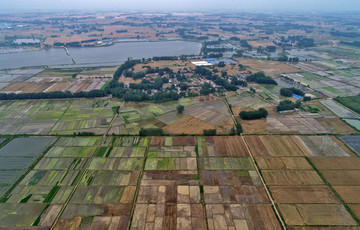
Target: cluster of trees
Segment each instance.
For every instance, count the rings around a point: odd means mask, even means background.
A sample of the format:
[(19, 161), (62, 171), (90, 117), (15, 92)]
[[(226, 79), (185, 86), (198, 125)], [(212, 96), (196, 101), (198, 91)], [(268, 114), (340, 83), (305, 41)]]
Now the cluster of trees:
[(311, 99), (311, 97), (310, 96), (307, 96), (303, 97), (303, 100), (304, 102), (312, 100)]
[(294, 110), (296, 108), (300, 108), (301, 104), (301, 101), (296, 101), (296, 103), (291, 102), (293, 101), (287, 100), (283, 100), (285, 101), (281, 101), (277, 107), (277, 111), (280, 112), (278, 111)]
[(261, 108), (255, 111), (243, 111), (239, 113), (239, 116), (244, 120), (253, 120), (257, 119), (266, 118), (268, 114), (267, 110), (263, 108)]
[(144, 129), (146, 128), (141, 128), (139, 132), (139, 136), (162, 136), (163, 134), (163, 130), (160, 128), (150, 128)]
[(293, 93), (294, 94), (301, 96), (303, 96), (306, 94), (301, 90), (293, 87), (291, 88), (284, 88), (280, 89), (280, 94), (283, 96), (288, 97), (292, 97)]
[(281, 36), (279, 40), (280, 41), (275, 41), (275, 44), (280, 46), (283, 47), (289, 47), (296, 46), (302, 48), (313, 47), (314, 45), (314, 39), (305, 37), (301, 35), (297, 35), (293, 36), (289, 36), (287, 37)]
[(215, 136), (217, 133), (216, 129), (206, 129), (204, 130), (203, 131), (203, 135), (206, 136)]
[(246, 80), (249, 82), (255, 82), (259, 84), (271, 84), (276, 85), (278, 84), (275, 80), (270, 77), (266, 76), (263, 72), (260, 72), (253, 74), (246, 77)]
[(95, 136), (95, 133), (93, 132), (87, 132), (83, 131), (85, 132), (77, 132), (79, 133), (74, 132), (74, 135), (77, 136)]
[(37, 99), (52, 99), (73, 98), (91, 98), (108, 96), (106, 92), (102, 90), (93, 90), (89, 92), (81, 92), (73, 93), (66, 91), (68, 92), (63, 92), (59, 91), (46, 93), (42, 92), (43, 93), (33, 93), (13, 94), (15, 93), (8, 94), (0, 93), (0, 100), (16, 100)]
[(213, 87), (208, 83), (204, 83), (201, 87), (202, 87), (200, 91), (200, 94), (203, 95), (207, 95), (213, 93), (215, 93), (215, 88)]
[(176, 110), (177, 108), (177, 112), (181, 114), (182, 113), (183, 113), (185, 107), (184, 106), (179, 104), (178, 106), (177, 104)]

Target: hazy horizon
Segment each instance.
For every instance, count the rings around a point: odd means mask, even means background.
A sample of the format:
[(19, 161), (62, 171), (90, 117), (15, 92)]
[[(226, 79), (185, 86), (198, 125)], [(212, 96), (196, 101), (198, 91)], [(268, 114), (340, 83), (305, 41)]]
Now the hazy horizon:
[(345, 0), (341, 1), (337, 0), (250, 0), (225, 0), (221, 1), (215, 0), (200, 0), (196, 1), (190, 0), (174, 0), (170, 1), (160, 0), (133, 0), (129, 1), (119, 0), (78, 0), (75, 2), (72, 0), (26, 0), (2, 0), (0, 3), (0, 11), (15, 11), (58, 10), (103, 10), (126, 11), (131, 11), (135, 10), (140, 11), (261, 11), (265, 12), (274, 11), (286, 11), (317, 12), (335, 12), (360, 11), (360, 5), (359, 0)]

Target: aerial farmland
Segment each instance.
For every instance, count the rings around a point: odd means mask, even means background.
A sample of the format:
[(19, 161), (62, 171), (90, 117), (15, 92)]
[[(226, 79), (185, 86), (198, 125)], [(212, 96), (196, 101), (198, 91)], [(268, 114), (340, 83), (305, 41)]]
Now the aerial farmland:
[(69, 12), (0, 12), (0, 229), (94, 229), (145, 230), (149, 229), (246, 230), (360, 230), (360, 54), (359, 13), (322, 13), (300, 14), (219, 12), (86, 12), (75, 11)]

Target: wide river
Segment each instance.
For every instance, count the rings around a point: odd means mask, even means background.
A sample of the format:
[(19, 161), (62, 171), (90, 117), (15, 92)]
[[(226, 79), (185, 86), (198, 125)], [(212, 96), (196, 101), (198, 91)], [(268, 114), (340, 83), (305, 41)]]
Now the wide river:
[[(88, 66), (105, 66), (118, 65), (126, 61), (129, 56), (134, 59), (147, 58), (157, 56), (164, 56), (199, 55), (201, 48), (201, 43), (181, 41), (163, 41), (159, 42), (131, 42), (117, 43), (112, 46), (104, 47), (80, 48), (69, 48), (71, 57), (67, 55), (64, 49), (60, 48), (47, 50), (23, 52), (17, 53), (0, 54), (0, 69), (15, 68), (37, 66), (65, 67)], [(74, 60), (76, 64), (72, 63), (71, 56)]]

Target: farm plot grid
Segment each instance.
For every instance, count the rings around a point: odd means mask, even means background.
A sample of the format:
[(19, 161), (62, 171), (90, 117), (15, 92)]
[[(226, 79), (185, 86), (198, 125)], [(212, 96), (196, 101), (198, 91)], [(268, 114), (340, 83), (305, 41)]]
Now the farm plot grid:
[(73, 101), (53, 127), (50, 134), (71, 134), (79, 132), (92, 132), (96, 134), (104, 134), (109, 126), (111, 121), (117, 112), (121, 104), (121, 102), (115, 99), (79, 99)]
[(71, 104), (72, 100), (41, 100), (36, 101), (5, 101), (0, 103), (0, 134), (48, 134), (53, 127), (60, 118), (64, 112)]
[[(358, 173), (351, 170), (360, 166), (360, 159), (349, 154), (348, 150), (346, 151), (344, 146), (332, 139), (331, 147), (320, 153), (317, 152), (318, 148), (318, 136), (302, 136), (300, 140), (295, 136), (288, 137), (284, 136), (249, 136), (244, 138), (251, 152), (254, 156), (266, 185), (270, 191), (273, 198), (288, 229), (324, 229), (328, 228), (351, 229), (359, 224), (359, 220), (356, 216), (356, 203), (354, 210), (350, 209), (348, 204), (339, 195), (341, 190), (346, 198), (352, 198), (351, 202), (358, 202), (356, 197), (357, 187), (344, 187), (338, 188), (339, 192), (333, 187), (340, 178), (345, 169), (350, 170), (344, 173), (347, 181), (355, 180), (354, 184), (358, 183), (356, 177)], [(339, 171), (329, 171), (327, 170), (339, 169)]]
[(31, 137), (29, 138), (18, 138), (14, 139), (8, 143), (2, 148), (0, 150), (0, 197), (27, 169), (45, 150), (56, 138), (50, 137)]
[[(338, 139), (332, 139), (330, 153), (316, 155), (317, 136), (286, 136), (234, 136), (198, 137), (193, 136), (159, 137), (112, 136), (98, 137), (60, 137), (53, 143), (46, 153), (39, 158), (35, 166), (0, 200), (0, 227), (10, 228), (15, 227), (24, 228), (29, 227), (63, 229), (258, 229), (282, 229), (271, 203), (272, 198), (286, 225), (290, 229), (331, 226), (343, 229), (359, 227), (358, 217), (360, 201), (357, 195), (360, 190), (359, 173), (360, 160)], [(6, 145), (0, 151), (6, 155), (14, 155)], [(46, 149), (39, 149), (35, 159)], [(256, 165), (250, 160), (253, 155)], [(14, 138), (22, 142), (24, 138)], [(260, 170), (260, 176), (256, 170), (257, 166)], [(342, 150), (342, 154), (333, 154)]]
[(106, 229), (110, 228), (123, 229), (217, 229), (246, 227), (250, 229), (279, 229), (280, 227), (268, 197), (249, 157), (244, 143), (240, 137), (189, 137), (185, 136), (173, 137), (102, 137), (60, 137), (34, 167), (8, 194), (0, 204), (0, 227), (27, 227), (36, 226), (40, 228), (73, 229)]

